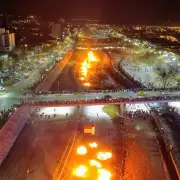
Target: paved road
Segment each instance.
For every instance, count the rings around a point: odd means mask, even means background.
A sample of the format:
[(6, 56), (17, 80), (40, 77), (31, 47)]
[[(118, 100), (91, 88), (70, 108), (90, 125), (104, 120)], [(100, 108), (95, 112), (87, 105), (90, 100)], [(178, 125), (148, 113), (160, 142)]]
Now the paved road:
[(31, 71), (30, 75), (28, 79), (25, 79), (16, 84), (14, 87), (12, 87), (13, 90), (17, 90), (21, 91), (22, 88), (26, 89), (28, 87), (34, 86), (32, 85), (39, 79), (41, 79), (41, 73), (44, 72), (44, 69), (48, 68), (53, 66), (52, 62), (49, 61), (48, 63), (44, 63), (44, 64), (37, 68), (32, 72)]
[[(110, 139), (112, 139), (111, 136), (106, 136), (105, 130), (108, 128), (112, 128), (114, 127), (111, 119), (109, 115), (104, 112), (103, 109), (104, 105), (97, 105), (93, 106), (82, 106), (80, 109), (81, 118), (80, 119), (82, 127), (85, 124), (95, 124), (95, 136), (99, 136), (96, 138), (98, 144), (100, 144), (102, 143), (107, 149), (112, 147), (111, 146)], [(74, 153), (76, 149), (75, 148), (81, 144), (82, 143), (84, 143), (80, 140), (78, 140), (77, 146), (74, 147), (74, 151), (72, 151), (71, 155), (68, 161), (62, 177), (63, 180), (63, 178), (67, 180), (73, 180), (74, 178), (74, 176), (72, 174), (73, 169), (76, 168), (76, 165), (79, 165), (80, 162), (76, 159), (76, 155)]]
[(65, 90), (74, 91), (78, 91), (79, 89), (77, 83), (76, 83), (74, 78), (73, 77), (72, 67), (68, 65), (66, 65), (66, 66), (63, 71), (62, 71), (60, 75), (55, 81), (52, 85), (50, 89), (52, 91), (60, 91)]
[[(7, 99), (2, 99), (1, 103), (0, 104), (0, 109), (5, 109), (11, 106), (11, 105), (19, 103), (20, 93), (22, 89), (27, 89), (28, 87), (32, 87), (37, 80), (41, 78), (41, 72), (44, 72), (44, 69), (49, 68), (47, 69), (51, 69), (54, 66), (53, 61), (48, 59), (49, 60), (45, 62), (39, 66), (33, 71), (29, 72), (29, 78), (25, 79), (23, 79), (19, 82), (13, 86), (8, 87), (7, 89), (8, 93), (6, 95), (2, 96), (0, 96), (0, 100), (1, 98), (2, 97)], [(61, 55), (62, 51), (59, 55), (60, 57)], [(12, 98), (8, 99), (10, 98), (8, 97), (14, 97)], [(62, 62), (62, 66), (64, 65)]]
[[(156, 139), (156, 135), (152, 128), (150, 121), (146, 121), (142, 119), (138, 118), (133, 120), (133, 122), (128, 119), (125, 120), (125, 127), (126, 131), (125, 131), (123, 136), (126, 142), (125, 147), (127, 155), (125, 162), (124, 169), (124, 179), (139, 180), (153, 180), (160, 179), (167, 180), (169, 179), (169, 175), (166, 169), (166, 166), (163, 159)], [(102, 105), (97, 105), (95, 106), (85, 106), (81, 108), (81, 113), (82, 117), (81, 120), (84, 124), (91, 123), (95, 123), (96, 129), (96, 135), (100, 136), (97, 140), (104, 140), (110, 144), (112, 138), (110, 138), (106, 137), (105, 130), (108, 128), (113, 128), (114, 124), (109, 114), (104, 112), (103, 108), (106, 106)], [(76, 167), (79, 162), (75, 160), (75, 155), (73, 155), (73, 160), (69, 159), (68, 163), (65, 169), (65, 173), (63, 177), (66, 177), (66, 179), (73, 179), (73, 175), (69, 173), (71, 173), (72, 169)], [(112, 118), (118, 120), (119, 118), (118, 114)], [(106, 138), (100, 139), (103, 135)], [(118, 151), (119, 154), (122, 151)], [(135, 129), (131, 128), (134, 127)]]
[(86, 51), (80, 51), (80, 54), (79, 51), (74, 51), (71, 57), (68, 62), (68, 63), (63, 70), (56, 79), (52, 85), (49, 90), (51, 91), (55, 91), (56, 92), (64, 90), (73, 91), (77, 91), (81, 90), (81, 87), (77, 81), (77, 80), (74, 75), (74, 65), (79, 62), (79, 57), (84, 56), (84, 52)]
[(170, 112), (162, 112), (162, 116), (156, 114), (157, 120), (158, 118), (158, 123), (160, 124), (163, 129), (163, 134), (167, 143), (168, 146), (172, 145), (173, 148), (172, 153), (173, 156), (177, 167), (180, 172), (180, 143), (179, 141), (180, 135), (179, 133), (180, 129), (179, 114), (176, 114), (176, 115)]
[[(153, 131), (152, 126), (150, 120), (146, 120), (139, 118), (135, 119), (134, 117), (133, 121), (129, 120), (125, 125), (128, 130), (129, 128), (129, 130), (125, 132), (126, 149), (127, 157), (125, 161), (125, 179), (138, 180), (156, 180), (161, 179), (165, 180), (169, 179), (169, 175), (164, 161), (156, 138), (157, 134)], [(133, 112), (136, 108), (132, 105), (131, 104)]]
[[(76, 107), (68, 107), (67, 109), (61, 108), (56, 108), (54, 113), (54, 108), (46, 109), (47, 114), (50, 114), (51, 118), (49, 119), (44, 116), (40, 117), (40, 114), (46, 110), (43, 108), (38, 112), (34, 112), (31, 116), (31, 121), (26, 125), (6, 159), (0, 168), (0, 179), (5, 180), (26, 180), (24, 179), (33, 180), (47, 180), (51, 179), (56, 169), (56, 167), (59, 162), (69, 140), (72, 135), (75, 128), (76, 120), (78, 116), (78, 112)], [(30, 175), (25, 174), (27, 169), (30, 169)], [(66, 119), (66, 113), (69, 112), (69, 115)], [(55, 112), (57, 115), (56, 117), (52, 117)], [(67, 122), (71, 122), (70, 124)]]
[(19, 82), (13, 86), (7, 88), (7, 93), (5, 95), (1, 96), (0, 97), (1, 102), (0, 105), (0, 109), (5, 109), (10, 107), (11, 105), (19, 103), (19, 100), (21, 95), (20, 91), (21, 93), (22, 88), (27, 89), (29, 87), (33, 86), (33, 85), (37, 80), (41, 78), (41, 72), (45, 70), (44, 69), (50, 66), (52, 66), (52, 62), (48, 62), (50, 63), (45, 63), (41, 66), (38, 68), (37, 68), (32, 72), (31, 73), (28, 79), (24, 79)]

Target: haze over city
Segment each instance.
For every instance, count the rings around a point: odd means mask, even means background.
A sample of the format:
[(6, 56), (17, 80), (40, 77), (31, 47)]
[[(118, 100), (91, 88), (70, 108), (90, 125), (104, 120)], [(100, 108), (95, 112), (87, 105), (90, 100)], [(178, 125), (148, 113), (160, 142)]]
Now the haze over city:
[(139, 0), (134, 1), (126, 0), (119, 1), (115, 0), (108, 1), (104, 0), (80, 1), (65, 0), (25, 1), (1, 0), (0, 9), (0, 140), (0, 180), (98, 180), (180, 180), (180, 71), (180, 1), (176, 0), (143, 1)]

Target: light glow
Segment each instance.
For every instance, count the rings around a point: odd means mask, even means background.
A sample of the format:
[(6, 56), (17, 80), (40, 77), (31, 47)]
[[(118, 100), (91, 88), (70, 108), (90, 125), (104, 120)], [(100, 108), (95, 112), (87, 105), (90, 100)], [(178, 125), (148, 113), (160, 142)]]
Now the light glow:
[(92, 148), (97, 148), (98, 144), (94, 142), (93, 143), (89, 143), (89, 146)]
[(84, 77), (81, 77), (80, 80), (83, 81), (84, 81)]
[(67, 115), (72, 115), (75, 111), (76, 107), (74, 106), (68, 106), (64, 107), (48, 107), (40, 108), (40, 112), (39, 110), (37, 113), (39, 115), (43, 113), (46, 115), (54, 115), (52, 114), (61, 115), (66, 115), (67, 112), (69, 114)]
[(85, 82), (87, 83), (84, 83), (84, 86), (90, 87), (91, 84), (89, 82)]
[(112, 175), (111, 172), (105, 169), (98, 169), (98, 175), (99, 173), (98, 180), (110, 180)]
[(78, 153), (76, 154), (83, 155), (87, 154), (87, 148), (85, 146), (81, 145), (82, 146), (78, 147), (76, 152)]
[(97, 62), (99, 60), (97, 60), (91, 50), (88, 54), (88, 59), (92, 62)]
[(111, 158), (112, 157), (112, 153), (110, 152), (98, 152), (97, 157), (97, 159), (102, 160), (107, 160)]
[(75, 176), (80, 177), (85, 177), (87, 172), (87, 167), (83, 165), (80, 165), (79, 167), (75, 169), (74, 174)]
[(109, 115), (107, 113), (103, 112), (103, 109), (104, 105), (94, 105), (92, 106), (84, 106), (84, 112), (86, 113), (86, 117), (90, 119), (98, 118), (97, 117), (97, 113), (98, 115), (98, 116), (102, 118), (104, 122), (105, 121), (111, 121), (111, 119)]
[(98, 167), (96, 168), (101, 168), (102, 167), (101, 163), (95, 160), (90, 160), (90, 165), (93, 166)]
[(96, 58), (95, 57), (92, 51), (89, 51), (88, 53), (88, 57), (87, 57), (88, 59), (83, 61), (80, 66), (80, 78), (81, 76), (80, 80), (83, 81), (85, 81), (86, 79), (86, 81), (83, 85), (87, 87), (90, 87), (91, 85), (89, 82), (89, 78), (88, 80), (89, 76), (88, 77), (89, 73), (88, 75), (89, 71), (91, 73), (93, 73), (93, 69), (92, 68), (93, 64), (90, 62), (96, 62), (100, 60)]

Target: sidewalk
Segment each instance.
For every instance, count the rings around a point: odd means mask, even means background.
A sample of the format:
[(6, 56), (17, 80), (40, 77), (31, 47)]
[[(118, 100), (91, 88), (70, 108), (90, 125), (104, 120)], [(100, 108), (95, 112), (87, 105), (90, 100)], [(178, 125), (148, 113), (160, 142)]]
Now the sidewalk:
[[(119, 70), (119, 66), (121, 66), (121, 67), (127, 74), (128, 75), (134, 78), (134, 80), (138, 81), (139, 82), (145, 86), (149, 88), (161, 88), (163, 85), (160, 79), (155, 71), (156, 65), (152, 64), (147, 64), (147, 62), (142, 60), (140, 62), (134, 61), (131, 59), (129, 58), (133, 58), (127, 56), (126, 59), (122, 55), (117, 53), (113, 53), (114, 59), (114, 67), (118, 72)], [(176, 86), (177, 82), (174, 78), (169, 86), (169, 87), (173, 87)], [(160, 67), (166, 68), (167, 66), (167, 65), (164, 61), (164, 64), (160, 65)]]
[(127, 73), (137, 81), (138, 81), (147, 87), (151, 87), (160, 88), (161, 86), (160, 82), (158, 82), (158, 77), (156, 73), (154, 71), (154, 67), (152, 66), (147, 66), (147, 65), (142, 63), (137, 65), (137, 64), (131, 61), (126, 60), (122, 62), (121, 65)]

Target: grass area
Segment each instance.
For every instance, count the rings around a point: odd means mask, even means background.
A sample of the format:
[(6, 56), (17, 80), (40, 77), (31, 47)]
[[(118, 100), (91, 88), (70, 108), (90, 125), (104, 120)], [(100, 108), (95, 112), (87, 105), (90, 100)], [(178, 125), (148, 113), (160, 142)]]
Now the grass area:
[(107, 105), (102, 108), (103, 112), (110, 116), (112, 119), (116, 118), (119, 111), (119, 106), (117, 105)]
[(139, 91), (138, 93), (137, 91), (138, 96), (144, 96), (145, 95), (143, 91)]

